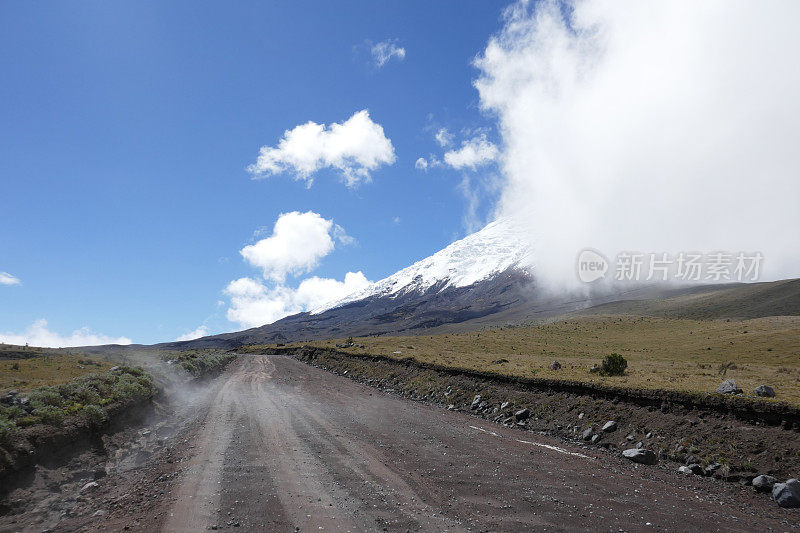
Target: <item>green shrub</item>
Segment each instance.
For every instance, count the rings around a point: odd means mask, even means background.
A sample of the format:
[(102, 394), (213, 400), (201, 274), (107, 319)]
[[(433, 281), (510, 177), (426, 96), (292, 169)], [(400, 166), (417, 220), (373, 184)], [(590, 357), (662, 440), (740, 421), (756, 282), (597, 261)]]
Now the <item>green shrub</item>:
[(65, 414), (63, 410), (56, 407), (47, 405), (47, 406), (40, 407), (33, 410), (32, 415), (37, 418), (42, 423), (55, 426), (60, 426), (63, 422), (65, 418)]
[(19, 406), (0, 406), (0, 423), (4, 424), (0, 429), (0, 433), (7, 433), (7, 428), (27, 427), (37, 424), (62, 425), (67, 416), (76, 415), (83, 418), (92, 425), (102, 425), (107, 418), (102, 406), (117, 402), (132, 402), (139, 401), (152, 397), (156, 392), (156, 387), (151, 377), (139, 368), (122, 367), (112, 372), (86, 375), (60, 385), (37, 388), (30, 392), (30, 413)]
[(60, 390), (56, 387), (41, 387), (32, 391), (29, 397), (31, 405), (34, 407), (47, 407), (45, 406), (60, 407), (63, 405), (65, 399)]
[(88, 421), (90, 425), (95, 426), (100, 426), (106, 422), (107, 418), (105, 412), (101, 408), (96, 405), (85, 405), (81, 410), (81, 415)]
[(0, 418), (0, 444), (7, 442), (10, 437), (14, 432), (16, 430), (16, 426), (13, 422)]
[(624, 375), (627, 366), (627, 362), (625, 358), (619, 354), (613, 353), (613, 354), (606, 356), (602, 362), (600, 370), (600, 374), (604, 376), (617, 376)]

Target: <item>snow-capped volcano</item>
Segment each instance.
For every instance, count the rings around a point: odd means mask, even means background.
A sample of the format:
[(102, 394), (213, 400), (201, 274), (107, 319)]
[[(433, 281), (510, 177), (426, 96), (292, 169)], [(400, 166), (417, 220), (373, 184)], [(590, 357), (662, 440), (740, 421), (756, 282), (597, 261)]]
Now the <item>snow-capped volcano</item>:
[(243, 331), (206, 337), (172, 345), (203, 347), (232, 347), (248, 344), (279, 342), (415, 332), (511, 312), (527, 304), (535, 295), (530, 271), (531, 247), (524, 235), (510, 220), (501, 219), (394, 274), (344, 298), (310, 311), (288, 316), (273, 323)]
[(374, 283), (340, 300), (326, 304), (310, 311), (314, 315), (353, 302), (373, 297), (395, 297), (412, 292), (424, 292), (435, 287), (439, 292), (449, 288), (466, 287), (516, 267), (524, 271), (530, 263), (531, 255), (531, 247), (523, 232), (509, 219), (503, 218), (489, 224), (481, 230), (453, 243), (436, 253), (407, 267), (388, 277)]

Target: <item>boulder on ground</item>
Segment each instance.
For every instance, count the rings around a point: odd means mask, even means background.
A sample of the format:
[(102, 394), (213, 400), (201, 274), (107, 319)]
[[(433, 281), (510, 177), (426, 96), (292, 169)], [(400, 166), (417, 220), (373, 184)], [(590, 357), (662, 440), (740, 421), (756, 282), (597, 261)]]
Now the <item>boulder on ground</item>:
[(604, 432), (611, 432), (616, 431), (616, 430), (618, 426), (616, 421), (608, 421), (602, 428), (603, 433)]
[(554, 361), (550, 364), (550, 369), (553, 370), (560, 370), (562, 366), (558, 360)]
[(678, 471), (681, 473), (688, 475), (692, 475), (695, 473), (687, 466), (683, 466), (683, 465), (679, 467)]
[(481, 397), (480, 395), (476, 395), (473, 399), (473, 400), (470, 407), (472, 410), (477, 409), (479, 405), (481, 402)]
[(601, 438), (601, 435), (599, 434), (596, 434), (592, 435), (590, 440), (592, 444), (596, 444)]
[(777, 502), (779, 506), (787, 508), (795, 508), (800, 507), (800, 482), (796, 479), (792, 478), (783, 483), (777, 483), (773, 486), (772, 493), (772, 498)]
[(655, 465), (658, 461), (656, 454), (650, 450), (642, 448), (630, 448), (632, 449), (627, 449), (622, 452), (623, 457), (637, 463), (649, 465)]
[(519, 421), (525, 420), (530, 416), (530, 412), (527, 408), (519, 410), (515, 413), (514, 414), (514, 418)]
[(595, 433), (593, 431), (590, 427), (583, 432), (582, 437), (584, 441), (589, 441)]
[(739, 394), (743, 391), (738, 387), (734, 379), (727, 379), (717, 388), (716, 392), (720, 394)]
[(767, 385), (763, 384), (755, 388), (754, 392), (756, 396), (763, 397), (769, 397), (771, 398), (776, 396), (775, 392), (773, 388)]
[(770, 492), (777, 481), (775, 477), (767, 475), (759, 475), (752, 480), (752, 484), (756, 491), (761, 492)]
[(94, 481), (86, 483), (80, 490), (80, 493), (82, 493), (90, 491), (96, 489), (100, 485), (96, 482)]
[(600, 365), (596, 364), (594, 364), (589, 370), (590, 373), (598, 373), (601, 369)]
[(704, 470), (702, 466), (700, 464), (696, 463), (691, 463), (693, 464), (688, 464), (687, 467), (693, 474), (698, 475), (702, 475), (704, 474)]

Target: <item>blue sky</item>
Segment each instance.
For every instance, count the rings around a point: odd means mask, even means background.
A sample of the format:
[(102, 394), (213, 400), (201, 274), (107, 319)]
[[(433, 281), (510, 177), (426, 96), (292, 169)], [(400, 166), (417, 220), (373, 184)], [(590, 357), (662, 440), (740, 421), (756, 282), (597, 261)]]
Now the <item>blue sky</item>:
[[(20, 281), (0, 284), (0, 333), (19, 333), (44, 318), (49, 331), (65, 336), (82, 327), (106, 336), (146, 343), (171, 340), (204, 324), (209, 333), (240, 329), (225, 317), (230, 298), (223, 291), (234, 278), (259, 277), (259, 269), (243, 261), (238, 250), (269, 235), (280, 213), (311, 211), (343, 228), (357, 243), (340, 242), (305, 275), (288, 276), (283, 285), (293, 289), (306, 275), (342, 280), (347, 272), (358, 271), (374, 281), (434, 252), (488, 218), (491, 201), (482, 201), (473, 217), (460, 184), (467, 175), (474, 181), (494, 172), (493, 166), (455, 169), (445, 164), (415, 169), (417, 158), (445, 152), (433, 136), (443, 127), (454, 135), (450, 150), (473, 138), (496, 142), (495, 123), (480, 110), (472, 60), (501, 25), (502, 3), (451, 1), (447, 2), (217, 2), (4, 2), (0, 8), (0, 187), (4, 197), (0, 241), (0, 270)], [(336, 168), (323, 168), (314, 174), (313, 186), (295, 178), (292, 170), (256, 181), (246, 168), (255, 162), (261, 146), (276, 146), (285, 131), (310, 121), (320, 124), (342, 123), (364, 108), (390, 141), (396, 159), (369, 172), (372, 181), (347, 188)], [(378, 66), (370, 48), (380, 42), (406, 51)]]
[(503, 3), (464, 0), (431, 2), (7, 2), (0, 4), (0, 188), (4, 202), (0, 227), (0, 342), (56, 345), (102, 343), (123, 338), (144, 344), (256, 326), (343, 296), (433, 253), (497, 216), (513, 218), (534, 247), (534, 275), (539, 285), (554, 290), (581, 290), (574, 266), (581, 249), (592, 248), (611, 258), (624, 251), (677, 254), (687, 251), (762, 254), (762, 280), (797, 277), (800, 267), (796, 227), (800, 214), (800, 99), (796, 64), (798, 1), (774, 0), (768, 9), (749, 1), (729, 10), (725, 3), (520, 0), (507, 9)]

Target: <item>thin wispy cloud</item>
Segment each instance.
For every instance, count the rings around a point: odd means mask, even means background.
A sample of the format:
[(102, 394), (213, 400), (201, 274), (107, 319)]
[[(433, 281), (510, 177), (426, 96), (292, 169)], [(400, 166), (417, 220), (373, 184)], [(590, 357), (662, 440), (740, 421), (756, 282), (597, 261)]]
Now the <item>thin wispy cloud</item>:
[(194, 330), (181, 335), (175, 339), (177, 342), (184, 341), (194, 340), (208, 335), (209, 331), (207, 327), (202, 325)]
[(370, 51), (372, 57), (375, 64), (378, 68), (382, 67), (391, 60), (394, 59), (401, 62), (405, 59), (406, 53), (405, 48), (397, 46), (397, 40), (388, 40), (379, 42), (371, 46)]
[(0, 272), (0, 285), (21, 285), (21, 280), (15, 276), (7, 272)]

